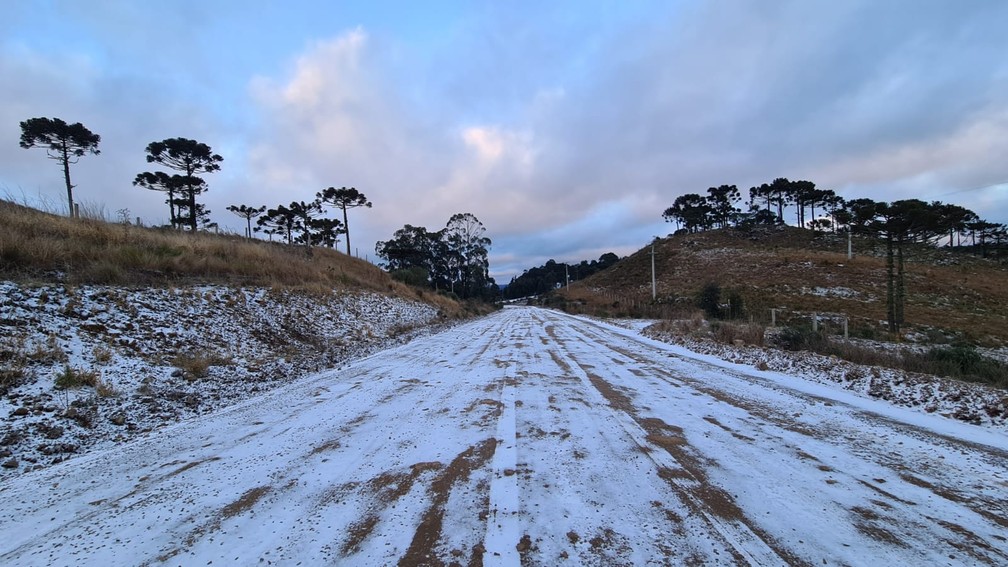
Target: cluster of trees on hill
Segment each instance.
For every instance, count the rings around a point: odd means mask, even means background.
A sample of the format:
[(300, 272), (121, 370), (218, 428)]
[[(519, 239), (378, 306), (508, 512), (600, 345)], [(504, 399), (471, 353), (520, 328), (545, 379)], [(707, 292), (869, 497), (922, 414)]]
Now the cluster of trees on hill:
[(376, 242), (376, 254), (385, 261), (381, 265), (397, 279), (416, 286), (427, 286), (437, 290), (448, 291), (464, 298), (494, 299), (500, 293), (496, 283), (489, 275), (488, 251), (492, 243), (483, 224), (472, 213), (459, 213), (452, 216), (444, 228), (437, 231), (430, 231), (421, 226), (406, 225), (395, 232), (390, 240)]
[[(178, 229), (187, 228), (191, 231), (215, 228), (217, 224), (210, 221), (210, 210), (197, 198), (209, 188), (202, 174), (219, 172), (223, 158), (213, 152), (209, 145), (194, 140), (180, 137), (151, 142), (145, 149), (147, 162), (161, 165), (171, 171), (145, 171), (136, 175), (132, 185), (146, 189), (165, 193), (171, 227)], [(308, 203), (301, 201), (268, 209), (264, 206), (232, 205), (227, 209), (246, 220), (246, 236), (251, 239), (253, 232), (284, 236), (289, 243), (317, 244), (334, 247), (340, 234), (346, 234), (346, 251), (351, 254), (347, 209), (373, 206), (356, 188), (328, 188), (316, 194), (316, 199)], [(21, 131), (20, 145), (24, 148), (45, 148), (50, 158), (56, 160), (63, 169), (70, 215), (77, 216), (69, 167), (88, 153), (99, 154), (100, 138), (80, 123), (68, 124), (60, 118), (30, 118), (20, 123)], [(322, 215), (325, 206), (342, 209), (343, 220), (326, 218)], [(257, 218), (257, 226), (252, 228), (252, 220)]]
[[(171, 138), (158, 142), (151, 142), (146, 148), (146, 162), (160, 164), (178, 173), (170, 174), (162, 171), (144, 172), (137, 175), (132, 184), (136, 186), (167, 193), (172, 228), (188, 227), (195, 232), (201, 224), (205, 227), (213, 226), (209, 219), (209, 210), (202, 204), (197, 202), (196, 197), (207, 190), (207, 183), (198, 174), (220, 171), (221, 156), (216, 154), (205, 144), (187, 138)], [(20, 146), (24, 148), (43, 148), (47, 150), (48, 157), (57, 161), (63, 170), (67, 193), (69, 216), (74, 217), (79, 215), (75, 206), (69, 166), (88, 153), (95, 155), (100, 154), (98, 147), (101, 138), (80, 123), (68, 124), (60, 118), (37, 117), (20, 122), (21, 133)]]
[[(231, 205), (227, 207), (229, 211), (246, 220), (246, 236), (251, 238), (253, 232), (264, 232), (272, 240), (274, 235), (280, 236), (289, 244), (319, 245), (334, 248), (341, 234), (346, 235), (346, 253), (350, 256), (351, 250), (347, 209), (362, 207), (371, 208), (372, 204), (363, 193), (352, 187), (330, 187), (316, 194), (316, 199), (310, 202), (296, 201), (269, 209), (265, 206)], [(322, 216), (326, 207), (342, 210), (343, 221)], [(255, 228), (251, 224), (253, 219), (257, 219)]]
[(780, 177), (771, 183), (749, 188), (749, 211), (743, 212), (736, 205), (741, 199), (740, 191), (733, 184), (708, 189), (707, 195), (689, 194), (678, 197), (662, 215), (666, 220), (677, 224), (678, 232), (688, 233), (722, 227), (784, 224), (784, 210), (793, 205), (798, 226), (819, 230), (840, 231), (871, 236), (884, 240), (886, 244), (887, 319), (891, 333), (898, 333), (904, 321), (905, 287), (904, 250), (911, 243), (937, 245), (943, 241), (949, 246), (962, 246), (964, 237), (985, 256), (990, 246), (1001, 248), (1008, 243), (1008, 231), (1004, 225), (985, 221), (973, 212), (961, 206), (938, 201), (928, 202), (916, 199), (881, 202), (866, 198), (845, 200), (831, 190), (818, 189), (812, 181), (792, 181)]
[(585, 260), (577, 264), (558, 263), (551, 259), (541, 266), (525, 270), (521, 275), (513, 277), (503, 292), (503, 298), (508, 299), (515, 299), (543, 294), (566, 283), (569, 275), (570, 281), (577, 281), (610, 267), (620, 260), (616, 253), (604, 253), (598, 260), (589, 261)]
[(912, 241), (936, 244), (947, 238), (947, 246), (962, 246), (964, 237), (985, 254), (988, 245), (1000, 246), (1008, 241), (1008, 231), (1004, 225), (985, 221), (973, 212), (961, 206), (935, 201), (930, 203), (914, 199), (886, 203), (864, 198), (847, 201), (831, 190), (817, 188), (813, 182), (805, 180), (792, 181), (782, 177), (749, 189), (748, 211), (744, 212), (737, 205), (743, 198), (735, 184), (709, 188), (706, 195), (691, 193), (680, 196), (662, 213), (665, 220), (676, 223), (677, 231), (694, 232), (723, 227), (784, 224), (784, 210), (793, 206), (797, 225), (815, 230), (847, 231), (884, 236), (889, 226), (908, 225), (907, 238)]

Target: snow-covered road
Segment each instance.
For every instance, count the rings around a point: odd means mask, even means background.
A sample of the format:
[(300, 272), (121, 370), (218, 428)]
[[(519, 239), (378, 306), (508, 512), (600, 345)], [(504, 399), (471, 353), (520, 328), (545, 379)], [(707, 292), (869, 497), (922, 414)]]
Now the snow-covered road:
[(343, 369), (317, 374), (219, 413), (160, 430), (143, 439), (7, 480), (0, 487), (0, 565), (259, 565), (439, 565), (837, 564), (1008, 565), (1008, 438), (1003, 433), (890, 406), (807, 381), (707, 359), (606, 324), (530, 308), (507, 308), (497, 314), (359, 361)]

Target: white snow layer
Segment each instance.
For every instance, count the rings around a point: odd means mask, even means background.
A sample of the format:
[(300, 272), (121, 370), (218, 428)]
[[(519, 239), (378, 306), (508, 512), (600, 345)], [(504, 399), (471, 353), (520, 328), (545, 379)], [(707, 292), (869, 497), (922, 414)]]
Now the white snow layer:
[[(319, 294), (210, 286), (170, 289), (127, 289), (98, 286), (67, 287), (63, 286), (27, 287), (0, 281), (0, 371), (23, 373), (18, 385), (0, 389), (0, 445), (0, 478), (46, 465), (66, 457), (148, 433), (164, 425), (211, 412), (288, 382), (311, 371), (334, 367), (346, 361), (405, 341), (439, 318), (432, 306), (371, 293), (338, 292)], [(75, 374), (90, 374), (104, 386), (54, 389), (56, 378), (71, 368)], [(210, 365), (200, 372), (200, 363)]]
[(838, 565), (1003, 565), (1008, 563), (1008, 436), (1003, 431), (898, 407), (825, 384), (721, 360), (641, 337), (636, 331), (534, 308), (507, 308), (499, 313), (279, 387), (224, 410), (192, 418), (139, 439), (2, 481), (0, 485), (0, 565), (398, 564), (585, 565), (775, 564)]

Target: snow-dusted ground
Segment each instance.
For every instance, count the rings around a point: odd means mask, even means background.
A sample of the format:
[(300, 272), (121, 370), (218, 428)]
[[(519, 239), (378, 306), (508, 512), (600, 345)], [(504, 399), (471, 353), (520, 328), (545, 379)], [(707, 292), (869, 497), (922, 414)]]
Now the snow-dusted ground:
[[(439, 319), (435, 307), (371, 293), (308, 293), (208, 286), (171, 289), (127, 289), (97, 286), (70, 288), (63, 286), (28, 287), (0, 281), (0, 373), (22, 373), (17, 386), (0, 390), (0, 477), (15, 475), (91, 450), (115, 444), (195, 416), (210, 413), (305, 375), (407, 340)], [(100, 380), (104, 387), (54, 388), (55, 378), (69, 367)], [(199, 362), (210, 364), (202, 375)]]
[(996, 428), (975, 426), (865, 398), (839, 388), (694, 353), (641, 336), (637, 331), (534, 308), (507, 308), (491, 316), (280, 387), (222, 411), (168, 427), (143, 438), (2, 481), (0, 491), (0, 565), (210, 564), (351, 565), (427, 564), (550, 565), (708, 564), (1001, 565), (1008, 563), (1008, 435)]
[[(916, 374), (889, 368), (856, 364), (844, 360), (805, 351), (796, 352), (750, 345), (727, 345), (708, 338), (701, 338), (672, 331), (665, 325), (644, 320), (634, 320), (619, 325), (639, 330), (648, 337), (684, 347), (692, 352), (714, 356), (722, 360), (760, 367), (823, 384), (834, 385), (862, 395), (926, 413), (935, 413), (972, 424), (990, 426), (1008, 433), (1008, 392), (988, 385), (960, 381), (935, 376)], [(855, 343), (871, 349), (910, 349), (927, 350), (923, 345), (898, 345), (850, 339)], [(984, 354), (999, 360), (1004, 358), (1004, 350), (987, 349)]]

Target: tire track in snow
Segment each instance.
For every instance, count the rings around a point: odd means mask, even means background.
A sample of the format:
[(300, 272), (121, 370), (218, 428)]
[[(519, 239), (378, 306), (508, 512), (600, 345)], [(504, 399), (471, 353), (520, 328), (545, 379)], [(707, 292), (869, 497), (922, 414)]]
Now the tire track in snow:
[[(586, 387), (595, 393), (593, 403), (607, 405), (619, 414), (627, 417), (619, 419), (620, 425), (656, 466), (656, 473), (673, 488), (676, 497), (697, 514), (703, 517), (706, 524), (721, 536), (737, 562), (753, 565), (789, 564), (798, 565), (806, 563), (782, 548), (770, 537), (753, 526), (726, 492), (712, 485), (695, 462), (688, 462), (681, 446), (687, 443), (682, 434), (666, 424), (641, 419), (629, 398), (619, 393), (608, 383), (593, 373), (595, 367), (578, 362), (576, 353), (566, 353), (567, 348), (565, 339), (556, 337), (560, 349), (557, 354), (569, 369), (578, 376)], [(583, 334), (584, 341), (613, 350)], [(663, 450), (656, 453), (655, 448)]]
[[(891, 424), (840, 402), (831, 407), (759, 376), (745, 377), (744, 370), (720, 368), (596, 324), (541, 310), (508, 308), (501, 313), (301, 382), (231, 410), (203, 417), (107, 453), (76, 459), (2, 483), (0, 564), (147, 564), (178, 549), (171, 561), (187, 564), (350, 564), (354, 565), (518, 563), (525, 565), (725, 564), (836, 563), (857, 564), (1005, 564), (1006, 527), (973, 511), (985, 505), (1000, 519), (1004, 505), (993, 500), (1008, 480), (1008, 470), (997, 452), (931, 435), (908, 424)], [(740, 526), (739, 514), (796, 555), (797, 559), (771, 549)], [(509, 510), (511, 524), (492, 524), (490, 510)]]
[(516, 473), (517, 465), (517, 449), (515, 399), (515, 375), (514, 364), (509, 364), (501, 386), (500, 401), (500, 413), (498, 417), (496, 435), (497, 445), (492, 464), (492, 477), (489, 490), (489, 507), (486, 534), (484, 541), (485, 554), (484, 565), (493, 566), (505, 566), (518, 564), (519, 560), (516, 544), (521, 537), (521, 525), (519, 519), (520, 497)]
[[(790, 447), (791, 459), (806, 462), (824, 475), (826, 486), (849, 487), (862, 486), (885, 499), (865, 497), (861, 503), (841, 503), (850, 496), (835, 502), (848, 516), (839, 525), (849, 525), (865, 536), (891, 547), (929, 549), (937, 542), (987, 565), (1001, 565), (1008, 561), (1008, 553), (986, 541), (1006, 542), (1008, 504), (989, 481), (969, 487), (969, 497), (961, 493), (962, 481), (950, 476), (946, 482), (930, 482), (916, 476), (928, 470), (931, 475), (961, 475), (964, 471), (957, 455), (970, 455), (978, 472), (989, 467), (1003, 472), (1005, 450), (936, 432), (826, 398), (796, 390), (786, 385), (705, 362), (662, 356), (642, 339), (609, 332), (597, 322), (571, 328), (582, 342), (598, 342), (625, 356), (624, 364), (635, 363), (646, 371), (632, 372), (639, 386), (655, 387), (655, 377), (671, 386), (705, 394), (756, 418), (746, 420), (749, 436), (741, 436), (709, 415), (702, 418), (729, 433), (736, 439), (767, 446)], [(765, 397), (758, 399), (731, 393), (732, 381), (709, 381), (676, 371), (675, 367), (698, 368), (760, 388)], [(821, 451), (833, 457), (856, 457), (857, 461), (833, 467), (814, 456)], [(893, 438), (902, 438), (921, 449), (883, 450)], [(815, 420), (817, 425), (807, 425), (796, 419), (810, 409)], [(799, 434), (798, 443), (781, 435), (781, 430)], [(786, 398), (794, 409), (773, 406)], [(865, 425), (851, 432), (851, 419)], [(911, 502), (892, 493), (893, 489), (903, 495), (912, 494)], [(826, 413), (815, 408), (831, 408)], [(934, 497), (948, 501), (935, 503)], [(957, 556), (945, 554), (943, 560)]]

